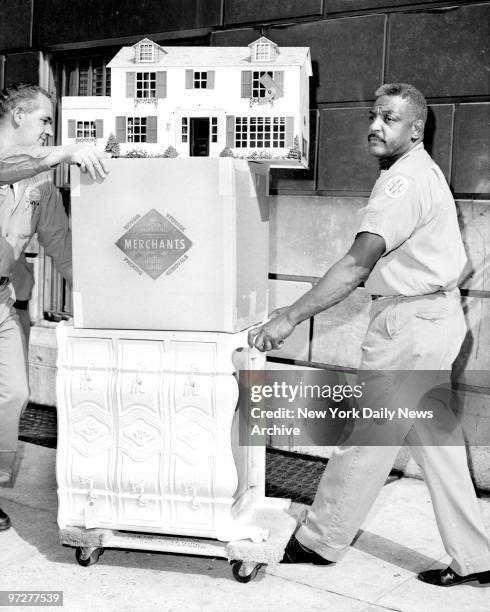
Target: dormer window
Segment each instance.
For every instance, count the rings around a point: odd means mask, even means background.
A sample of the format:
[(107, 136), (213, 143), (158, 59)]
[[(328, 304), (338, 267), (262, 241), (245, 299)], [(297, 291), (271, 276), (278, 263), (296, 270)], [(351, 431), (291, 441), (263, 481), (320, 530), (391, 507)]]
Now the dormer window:
[(255, 61), (270, 61), (271, 57), (271, 47), (269, 43), (257, 43), (255, 47)]
[(278, 45), (264, 36), (262, 36), (257, 40), (249, 44), (250, 52), (250, 58), (252, 62), (262, 63), (267, 62), (275, 62), (275, 61), (279, 53)]
[(139, 46), (138, 53), (137, 57), (139, 62), (154, 62), (154, 45), (151, 43), (141, 43)]

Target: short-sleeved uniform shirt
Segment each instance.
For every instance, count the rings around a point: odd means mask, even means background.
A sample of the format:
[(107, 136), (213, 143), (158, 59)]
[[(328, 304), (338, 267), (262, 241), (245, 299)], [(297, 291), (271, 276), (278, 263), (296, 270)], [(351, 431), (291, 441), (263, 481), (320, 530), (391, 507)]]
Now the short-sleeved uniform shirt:
[(420, 143), (395, 162), (388, 170), (382, 171), (372, 191), (367, 205), (362, 211), (358, 232), (368, 232), (383, 236), (387, 249), (371, 272), (364, 286), (371, 294), (385, 296), (403, 295), (408, 296), (424, 295), (443, 290), (448, 291), (457, 287), (458, 280), (466, 262), (466, 256), (459, 229), (455, 204), (448, 185), (440, 169)]
[[(48, 167), (44, 161), (46, 154), (43, 147), (19, 147), (14, 150), (0, 152), (0, 276), (11, 276), (22, 253), (33, 235), (37, 232), (39, 242), (44, 246), (46, 253), (52, 257), (58, 270), (70, 281), (72, 276), (71, 234), (67, 217), (62, 204), (60, 195), (53, 183), (51, 173), (41, 171)], [(16, 298), (13, 290), (11, 299)]]

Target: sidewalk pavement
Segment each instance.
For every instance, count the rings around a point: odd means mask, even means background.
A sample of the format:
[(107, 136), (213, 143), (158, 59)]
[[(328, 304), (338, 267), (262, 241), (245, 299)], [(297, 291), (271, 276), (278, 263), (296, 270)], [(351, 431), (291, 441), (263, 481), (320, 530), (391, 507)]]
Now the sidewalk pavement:
[[(69, 612), (88, 611), (145, 612), (155, 610), (163, 612), (248, 612), (324, 612), (488, 612), (490, 608), (490, 588), (473, 583), (450, 588), (433, 587), (416, 580), (416, 573), (423, 569), (447, 565), (449, 560), (445, 554), (437, 530), (428, 492), (423, 482), (405, 478), (391, 482), (384, 487), (359, 536), (344, 560), (333, 566), (280, 565), (263, 567), (254, 581), (242, 585), (233, 579), (230, 566), (222, 559), (108, 549), (95, 565), (82, 567), (76, 563), (74, 549), (60, 545), (58, 539), (55, 470), (55, 450), (20, 442), (23, 459), (15, 487), (11, 489), (0, 488), (0, 506), (12, 517), (13, 527), (0, 534), (0, 590), (51, 590), (64, 591), (64, 609)], [(490, 533), (490, 498), (479, 501)], [(4, 609), (32, 610), (31, 606)]]

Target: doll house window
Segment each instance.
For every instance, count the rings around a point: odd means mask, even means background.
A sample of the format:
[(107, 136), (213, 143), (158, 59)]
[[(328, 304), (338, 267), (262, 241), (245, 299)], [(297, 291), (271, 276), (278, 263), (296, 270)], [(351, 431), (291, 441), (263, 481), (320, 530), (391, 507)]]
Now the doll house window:
[(96, 125), (95, 121), (77, 121), (76, 128), (76, 139), (96, 138)]
[(271, 57), (271, 47), (269, 43), (257, 43), (255, 46), (255, 61), (270, 61)]
[(136, 98), (156, 98), (156, 72), (137, 72), (136, 75)]
[(187, 143), (188, 141), (188, 133), (189, 125), (187, 116), (182, 118), (181, 133), (181, 139), (182, 143)]
[(235, 126), (235, 148), (284, 148), (286, 145), (286, 117), (236, 117)]
[(261, 81), (261, 79), (264, 75), (268, 75), (272, 79), (274, 73), (271, 71), (253, 71), (252, 76), (252, 98), (262, 98), (266, 96), (267, 90), (265, 86)]
[(194, 75), (193, 84), (195, 89), (203, 89), (207, 88), (207, 84), (208, 76), (207, 71), (194, 71)]
[(127, 141), (130, 143), (140, 143), (147, 142), (147, 117), (127, 117)]
[(137, 58), (139, 62), (154, 62), (154, 45), (151, 43), (141, 43), (138, 49)]

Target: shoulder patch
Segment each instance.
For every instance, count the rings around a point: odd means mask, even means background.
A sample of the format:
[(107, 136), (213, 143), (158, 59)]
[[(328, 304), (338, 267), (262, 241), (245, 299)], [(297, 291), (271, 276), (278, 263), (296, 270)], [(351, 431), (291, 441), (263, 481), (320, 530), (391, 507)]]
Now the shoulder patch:
[(407, 191), (409, 184), (408, 180), (404, 176), (396, 175), (389, 180), (386, 184), (384, 190), (386, 195), (392, 198), (399, 198)]

